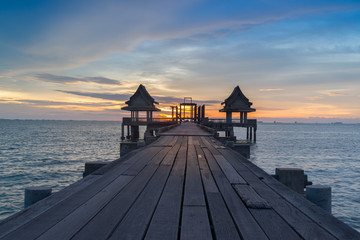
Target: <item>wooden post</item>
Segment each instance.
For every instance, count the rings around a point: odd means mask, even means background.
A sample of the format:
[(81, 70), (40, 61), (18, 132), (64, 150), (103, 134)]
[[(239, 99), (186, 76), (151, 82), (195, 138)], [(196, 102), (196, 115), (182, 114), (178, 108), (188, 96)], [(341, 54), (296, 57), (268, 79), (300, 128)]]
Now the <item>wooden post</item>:
[(24, 207), (26, 208), (35, 203), (51, 195), (52, 190), (50, 187), (42, 186), (38, 186), (36, 187), (29, 187), (25, 188), (25, 194)]
[(243, 124), (244, 123), (243, 116), (243, 112), (240, 112), (240, 124)]
[(121, 140), (124, 140), (125, 139), (124, 134), (124, 123), (122, 123), (121, 128)]
[(226, 122), (227, 124), (231, 124), (232, 122), (232, 112), (226, 112)]
[(181, 123), (182, 121), (182, 105), (180, 105), (179, 108), (179, 119)]
[(190, 112), (190, 116), (192, 122), (194, 119), (194, 110), (193, 105), (190, 105), (190, 110), (191, 108)]
[(277, 176), (279, 181), (290, 188), (299, 193), (302, 194), (304, 193), (304, 179), (305, 179), (304, 175), (304, 171), (303, 169), (295, 168), (276, 168), (275, 171), (276, 176)]
[(254, 141), (256, 144), (256, 130), (258, 129), (254, 128)]
[(200, 114), (202, 114), (201, 110), (201, 106), (198, 106), (198, 120), (200, 123), (202, 119), (202, 115)]
[(109, 162), (93, 161), (91, 162), (85, 162), (85, 169), (83, 173), (83, 177), (85, 177), (99, 169), (107, 164)]
[(249, 133), (250, 137), (250, 141), (251, 141), (253, 136), (252, 137), (252, 133), (253, 127), (250, 127), (250, 135)]
[(331, 214), (331, 188), (330, 186), (322, 185), (312, 185), (306, 187), (306, 198), (320, 207), (326, 211)]
[(131, 140), (133, 141), (137, 141), (139, 138), (139, 126), (137, 125), (135, 126), (131, 126)]
[(131, 126), (127, 125), (127, 134), (126, 138), (129, 139), (130, 139), (131, 134), (130, 133), (130, 127)]
[(198, 122), (198, 116), (197, 107), (195, 104), (194, 109), (194, 122)]
[(246, 138), (248, 141), (249, 137), (249, 127), (247, 127), (247, 131), (246, 135), (247, 133)]
[(178, 116), (179, 118), (178, 111), (178, 106), (176, 106), (176, 121), (177, 123), (179, 121)]

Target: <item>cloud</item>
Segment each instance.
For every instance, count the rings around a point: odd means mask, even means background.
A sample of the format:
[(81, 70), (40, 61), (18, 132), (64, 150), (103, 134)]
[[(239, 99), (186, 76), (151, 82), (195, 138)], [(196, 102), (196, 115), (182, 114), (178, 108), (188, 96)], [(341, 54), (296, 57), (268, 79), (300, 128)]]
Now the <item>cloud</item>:
[(343, 11), (351, 7), (355, 8), (354, 4), (336, 2), (326, 3), (295, 3), (290, 4), (286, 1), (273, 4), (257, 1), (246, 3), (241, 2), (229, 4), (189, 0), (173, 2), (155, 1), (137, 1), (121, 2), (109, 0), (101, 4), (97, 1), (76, 2), (58, 4), (56, 14), (49, 13), (46, 17), (38, 14), (36, 18), (28, 20), (37, 23), (45, 22), (48, 24), (29, 24), (28, 34), (32, 33), (30, 26), (43, 26), (38, 29), (30, 41), (17, 46), (16, 50), (26, 55), (27, 62), (35, 62), (34, 66), (53, 64), (49, 67), (68, 68), (72, 66), (83, 66), (91, 62), (104, 59), (110, 54), (126, 53), (134, 49), (138, 44), (148, 40), (152, 41), (174, 39), (195, 39), (200, 41), (205, 39), (222, 37), (236, 31), (241, 32), (263, 24), (271, 24), (286, 19), (298, 18), (299, 16), (314, 15), (328, 11)]
[(322, 94), (332, 97), (346, 96), (347, 95), (336, 92), (333, 92), (329, 91), (330, 92), (321, 92)]
[[(131, 94), (118, 94), (100, 93), (84, 92), (68, 91), (58, 90), (58, 92), (60, 92), (81, 96), (83, 96), (95, 98), (106, 100), (125, 101), (129, 100), (129, 98), (133, 95)], [(167, 96), (160, 96), (152, 95), (153, 98), (157, 101), (163, 104), (172, 104), (181, 103), (185, 100), (182, 98)], [(220, 103), (220, 101), (216, 100), (193, 100), (193, 102), (199, 104), (197, 105), (207, 104), (211, 104)]]
[(36, 106), (67, 106), (71, 105), (76, 106), (92, 106), (101, 107), (114, 106), (114, 103), (110, 102), (105, 102), (97, 103), (99, 102), (93, 103), (87, 103), (71, 102), (53, 101), (39, 100), (19, 99), (13, 100), (15, 99), (0, 99), (0, 102), (8, 103), (21, 104), (30, 104)]
[(71, 77), (67, 76), (55, 75), (47, 73), (36, 74), (35, 76), (38, 80), (46, 82), (49, 82), (61, 84), (70, 84), (82, 82), (88, 83), (92, 83), (108, 85), (121, 85), (120, 81), (103, 77)]
[(258, 90), (264, 92), (277, 91), (281, 91), (285, 90), (280, 88), (278, 89), (260, 89)]
[(107, 100), (124, 101), (130, 100), (129, 99), (131, 95), (129, 94), (118, 94), (100, 93), (83, 92), (69, 91), (58, 90), (56, 91), (61, 92), (75, 95), (82, 96), (90, 97), (95, 98)]
[(323, 96), (319, 95), (318, 96), (308, 97), (305, 98), (312, 101), (318, 100), (323, 98)]
[(280, 111), (289, 110), (286, 108), (279, 108), (273, 107), (275, 108), (271, 107), (258, 107), (255, 109), (262, 111)]

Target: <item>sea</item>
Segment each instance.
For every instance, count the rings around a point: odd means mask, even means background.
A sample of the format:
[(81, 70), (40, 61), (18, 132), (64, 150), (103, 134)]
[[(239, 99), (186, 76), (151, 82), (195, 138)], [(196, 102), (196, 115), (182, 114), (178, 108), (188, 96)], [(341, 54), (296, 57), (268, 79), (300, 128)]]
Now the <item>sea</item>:
[[(120, 155), (121, 122), (111, 121), (69, 121), (47, 120), (0, 120), (0, 220), (5, 218), (23, 209), (24, 201), (24, 188), (31, 186), (49, 186), (56, 192), (76, 181), (81, 180), (84, 169), (84, 163), (88, 161), (110, 161), (118, 159)], [(257, 133), (257, 143), (252, 146), (250, 160), (270, 174), (275, 174), (275, 168), (282, 167), (302, 168), (314, 184), (328, 185), (332, 187), (332, 214), (360, 232), (360, 124), (307, 124), (259, 123)], [(235, 133), (240, 139), (245, 137), (245, 133), (240, 129), (236, 129)]]

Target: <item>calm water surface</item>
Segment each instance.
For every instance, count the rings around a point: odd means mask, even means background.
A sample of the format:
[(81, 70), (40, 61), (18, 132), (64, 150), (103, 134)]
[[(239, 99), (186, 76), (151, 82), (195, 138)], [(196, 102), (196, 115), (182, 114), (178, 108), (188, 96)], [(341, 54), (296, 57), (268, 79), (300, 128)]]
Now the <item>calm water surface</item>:
[[(0, 220), (22, 209), (24, 188), (28, 186), (39, 185), (47, 185), (57, 191), (82, 178), (83, 169), (85, 161), (108, 160), (116, 160), (119, 156), (120, 128), (120, 122), (78, 121), (0, 120)], [(251, 160), (266, 171), (273, 174), (276, 167), (296, 167), (303, 168), (314, 184), (326, 184), (332, 186), (333, 194), (333, 215), (360, 231), (360, 125), (302, 124), (258, 124), (258, 143), (253, 146)], [(244, 136), (242, 131), (239, 135)]]
[(6, 217), (23, 208), (24, 188), (29, 186), (38, 185), (46, 185), (52, 187), (53, 191), (57, 191), (82, 178), (82, 173), (84, 170), (84, 164), (86, 161), (107, 160), (111, 161), (119, 158), (120, 127), (120, 122), (74, 121), (49, 121), (15, 120), (0, 120), (0, 219)]
[(359, 231), (360, 231), (360, 124), (258, 124), (257, 144), (253, 146), (251, 160), (257, 165), (270, 174), (274, 174), (277, 167), (292, 167), (304, 169), (309, 179), (314, 184), (319, 184), (330, 185), (332, 188), (332, 214)]

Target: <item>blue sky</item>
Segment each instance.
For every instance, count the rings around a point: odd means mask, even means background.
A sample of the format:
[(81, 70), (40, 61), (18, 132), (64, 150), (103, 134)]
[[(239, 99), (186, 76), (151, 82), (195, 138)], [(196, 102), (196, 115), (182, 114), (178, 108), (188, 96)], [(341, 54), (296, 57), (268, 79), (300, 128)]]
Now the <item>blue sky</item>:
[(360, 122), (360, 1), (182, 1), (96, 1), (92, 0), (60, 1), (51, 0), (33, 1), (1, 0), (0, 8), (0, 118), (119, 120), (124, 113), (119, 110), (128, 96), (136, 90), (138, 84), (143, 83), (163, 109), (185, 97), (191, 96), (198, 102), (207, 104), (210, 116), (219, 116), (220, 103), (229, 95), (234, 87), (238, 84), (257, 110), (255, 117), (265, 120), (329, 121), (342, 120), (346, 122)]

